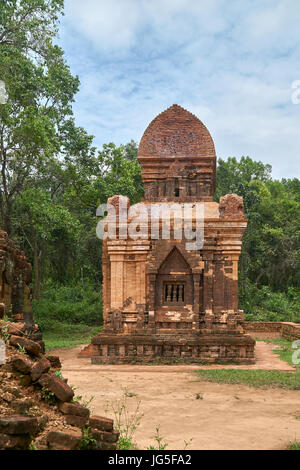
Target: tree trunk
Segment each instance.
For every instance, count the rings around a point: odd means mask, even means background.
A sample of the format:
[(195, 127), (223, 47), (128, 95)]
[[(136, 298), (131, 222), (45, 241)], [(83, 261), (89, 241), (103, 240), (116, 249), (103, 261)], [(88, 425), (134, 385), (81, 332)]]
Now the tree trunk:
[(3, 228), (4, 232), (5, 230), (10, 238), (11, 235), (11, 205), (8, 205), (4, 211), (4, 213), (2, 216)]
[(40, 259), (39, 254), (37, 240), (35, 236), (34, 239), (33, 253), (34, 263), (34, 276), (35, 280), (34, 291), (34, 299), (38, 301), (40, 300)]

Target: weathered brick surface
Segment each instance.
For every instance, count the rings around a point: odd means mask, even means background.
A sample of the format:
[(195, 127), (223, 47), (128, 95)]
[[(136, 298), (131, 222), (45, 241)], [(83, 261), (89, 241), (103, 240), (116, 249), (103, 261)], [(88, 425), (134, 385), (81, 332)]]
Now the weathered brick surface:
[[(212, 200), (215, 189), (216, 157), (213, 141), (208, 131), (201, 121), (180, 106), (174, 105), (155, 118), (146, 129), (139, 146), (138, 157), (142, 167), (142, 176), (145, 188), (145, 196), (143, 202), (129, 208), (128, 198), (114, 196), (108, 200), (120, 214), (120, 207), (124, 202), (124, 216), (130, 224), (139, 208), (143, 208), (143, 215), (139, 222), (141, 231), (147, 235), (135, 241), (124, 233), (124, 222), (117, 216), (117, 238), (104, 240), (102, 248), (103, 286), (103, 312), (105, 331), (92, 340), (92, 345), (82, 351), (81, 356), (90, 356), (93, 363), (130, 362), (149, 362), (160, 357), (164, 361), (223, 362), (254, 363), (254, 340), (244, 335), (243, 322), (243, 312), (238, 309), (238, 265), (243, 235), (247, 226), (242, 197), (231, 193), (222, 197), (219, 204)], [(198, 227), (204, 217), (204, 243), (196, 249), (190, 248), (185, 231), (178, 235), (178, 224), (186, 203), (202, 202), (203, 216), (197, 212), (194, 204), (189, 216), (191, 226)], [(156, 233), (152, 237), (151, 215), (153, 210), (165, 209), (154, 229)], [(167, 237), (164, 232), (166, 225), (171, 229)], [(172, 210), (173, 203), (177, 203), (175, 215)], [(171, 210), (171, 220), (167, 215)]]
[(75, 415), (65, 415), (66, 423), (69, 425), (74, 426), (80, 428), (82, 428), (86, 426), (88, 422), (88, 417), (77, 416)]
[(79, 450), (80, 446), (81, 438), (82, 436), (81, 431), (71, 431), (65, 432), (57, 431), (53, 431), (48, 433), (47, 440), (48, 448), (52, 450)]
[(286, 322), (252, 322), (244, 322), (243, 324), (245, 331), (253, 333), (257, 332), (262, 333), (278, 333), (283, 337), (290, 340), (295, 340), (300, 339), (300, 323)]
[(0, 230), (0, 268), (2, 275), (2, 279), (0, 291), (0, 303), (2, 306), (0, 309), (0, 318), (11, 309), (13, 315), (19, 318), (15, 317), (15, 321), (23, 321), (24, 320), (30, 323), (33, 323), (32, 315), (31, 296), (31, 290), (30, 285), (32, 278), (32, 269), (30, 264), (24, 253), (16, 247), (14, 243), (9, 238), (6, 232)]
[(32, 439), (30, 435), (28, 434), (15, 435), (11, 435), (0, 433), (0, 450), (27, 450), (30, 444)]
[(59, 403), (58, 406), (59, 410), (66, 415), (73, 415), (81, 417), (88, 418), (90, 414), (90, 413), (89, 409), (85, 407), (78, 404), (65, 402)]
[(39, 356), (42, 352), (41, 346), (37, 343), (27, 338), (23, 337), (15, 336), (11, 336), (9, 341), (11, 345), (17, 348), (19, 346), (25, 349), (30, 355), (35, 356)]
[(111, 432), (102, 431), (95, 429), (91, 429), (91, 434), (94, 439), (98, 442), (114, 443), (118, 443), (117, 442), (119, 438), (119, 432), (115, 431)]
[(37, 418), (33, 417), (17, 416), (0, 416), (0, 432), (6, 434), (12, 435), (29, 434), (33, 434), (37, 429), (38, 422)]
[(96, 415), (89, 418), (89, 426), (94, 429), (97, 430), (111, 432), (113, 431), (113, 420), (112, 420), (108, 418), (102, 417)]
[(32, 366), (31, 373), (31, 377), (32, 381), (37, 381), (42, 375), (43, 374), (48, 372), (51, 366), (51, 365), (47, 358), (45, 357), (42, 358)]
[(74, 392), (71, 388), (66, 382), (59, 378), (53, 375), (49, 374), (43, 374), (38, 381), (41, 386), (53, 392), (57, 399), (63, 402), (68, 402), (72, 400), (74, 396)]
[(200, 196), (204, 200), (211, 200), (215, 189), (215, 177), (216, 157), (214, 143), (208, 130), (198, 118), (178, 105), (173, 105), (159, 115), (150, 123), (143, 136), (139, 145), (138, 158), (142, 167), (142, 176), (145, 187), (145, 196), (147, 200), (157, 201), (189, 199), (191, 201), (199, 200)]
[(23, 374), (29, 374), (31, 371), (33, 364), (33, 363), (29, 358), (24, 355), (20, 354), (13, 356), (11, 360), (12, 365), (14, 369)]
[(51, 365), (51, 368), (56, 369), (60, 369), (62, 366), (60, 360), (58, 356), (48, 355), (46, 357), (49, 361)]
[(300, 340), (300, 324), (295, 323), (283, 322), (280, 324), (282, 325), (281, 332), (281, 336), (289, 340)]
[(250, 332), (272, 332), (280, 332), (282, 327), (282, 323), (280, 322), (262, 322), (258, 321), (256, 322), (246, 321), (242, 323), (245, 330), (245, 331)]
[(215, 150), (213, 141), (208, 130), (200, 120), (194, 115), (180, 106), (175, 104), (158, 115), (148, 126), (141, 140), (139, 147), (139, 156), (152, 156), (157, 157), (160, 162), (160, 157), (181, 156), (189, 157), (210, 156), (215, 157)]
[(15, 322), (17, 323), (10, 323), (8, 327), (8, 331), (9, 335), (22, 336), (26, 330), (26, 326), (24, 323), (20, 322)]

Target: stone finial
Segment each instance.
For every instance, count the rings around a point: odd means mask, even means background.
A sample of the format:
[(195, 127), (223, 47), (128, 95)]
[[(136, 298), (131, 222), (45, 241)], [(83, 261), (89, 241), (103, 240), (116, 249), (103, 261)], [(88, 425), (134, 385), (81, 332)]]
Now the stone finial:
[(116, 213), (116, 217), (118, 218), (120, 210), (120, 208), (125, 211), (128, 212), (130, 205), (130, 201), (128, 197), (126, 196), (118, 195), (114, 195), (114, 196), (108, 199), (107, 202), (109, 204), (113, 206), (114, 206)]
[(235, 194), (228, 194), (220, 198), (219, 209), (220, 215), (220, 219), (245, 219), (244, 210), (243, 197)]

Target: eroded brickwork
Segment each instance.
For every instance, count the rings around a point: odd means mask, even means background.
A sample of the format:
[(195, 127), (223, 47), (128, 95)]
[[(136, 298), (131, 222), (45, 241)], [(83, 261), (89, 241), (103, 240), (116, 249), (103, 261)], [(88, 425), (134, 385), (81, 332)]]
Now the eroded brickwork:
[[(130, 207), (128, 199), (124, 198), (127, 222), (131, 222), (131, 214), (142, 204), (145, 215), (139, 226), (147, 228), (148, 236), (137, 240), (124, 236), (124, 224), (119, 217), (120, 200), (116, 195), (108, 201), (117, 208), (117, 239), (106, 239), (103, 244), (103, 291), (105, 332), (93, 338), (92, 344), (82, 352), (81, 356), (91, 356), (94, 363), (101, 362), (148, 362), (159, 359), (163, 362), (178, 362), (188, 360), (192, 362), (229, 362), (254, 363), (254, 340), (243, 332), (243, 312), (238, 309), (238, 264), (244, 232), (247, 226), (247, 220), (244, 215), (243, 199), (235, 194), (229, 194), (221, 198), (220, 204), (212, 202), (215, 186), (216, 155), (212, 138), (203, 123), (193, 115), (179, 106), (174, 105), (158, 116), (147, 128), (140, 143), (138, 157), (142, 167), (142, 175), (145, 187), (145, 199), (138, 205)], [(184, 235), (182, 239), (176, 235), (176, 218), (184, 209), (184, 204), (202, 202), (204, 213), (204, 243), (200, 250), (190, 248)], [(164, 210), (158, 223), (156, 237), (151, 236), (150, 216), (158, 206)], [(170, 222), (170, 235), (166, 240), (163, 235), (168, 213), (176, 202), (177, 215), (173, 213)], [(199, 217), (194, 204), (189, 217), (192, 226), (196, 227)]]
[(33, 323), (31, 300), (31, 290), (30, 285), (32, 278), (32, 268), (25, 254), (15, 246), (15, 245), (9, 238), (6, 232), (0, 230), (0, 260), (1, 280), (0, 303), (0, 319), (5, 313), (14, 316), (20, 315), (20, 320), (25, 319), (25, 322)]

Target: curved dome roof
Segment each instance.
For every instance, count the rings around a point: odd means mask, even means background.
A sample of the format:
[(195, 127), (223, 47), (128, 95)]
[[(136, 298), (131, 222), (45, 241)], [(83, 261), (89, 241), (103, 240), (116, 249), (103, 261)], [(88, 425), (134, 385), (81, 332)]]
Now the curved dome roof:
[(214, 143), (208, 130), (202, 122), (194, 115), (180, 106), (175, 104), (158, 115), (149, 125), (144, 133), (139, 146), (138, 157), (180, 157), (184, 156), (189, 157), (216, 157)]

